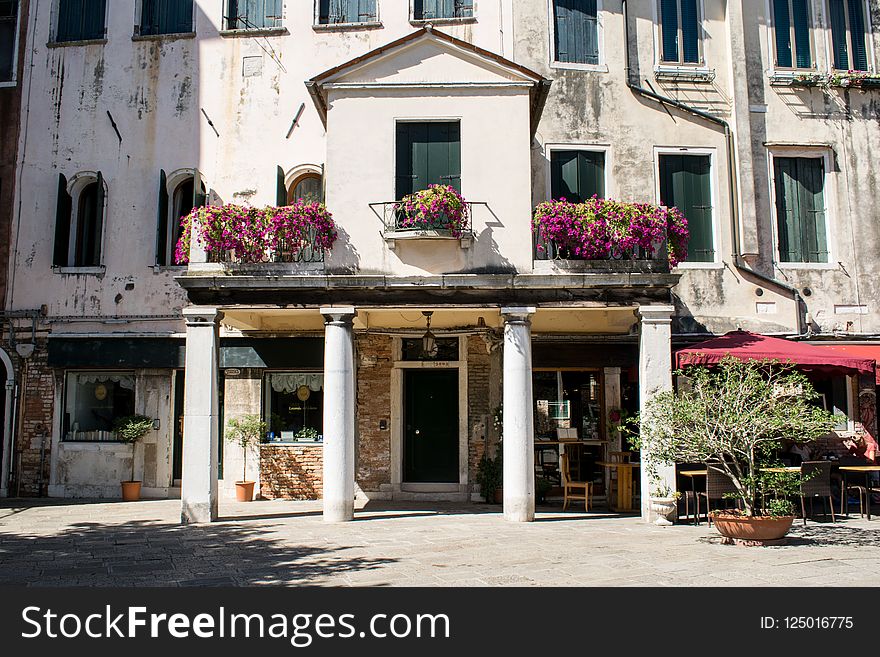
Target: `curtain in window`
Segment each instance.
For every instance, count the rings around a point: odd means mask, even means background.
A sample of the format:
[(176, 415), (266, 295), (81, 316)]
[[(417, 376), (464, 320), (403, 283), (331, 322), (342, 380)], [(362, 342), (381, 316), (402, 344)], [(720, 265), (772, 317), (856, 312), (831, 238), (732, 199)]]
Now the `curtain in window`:
[(323, 374), (311, 373), (270, 373), (269, 380), (271, 386), (274, 391), (279, 392), (291, 393), (296, 391), (300, 386), (307, 386), (312, 392), (317, 392), (323, 390)]
[(135, 386), (135, 378), (133, 375), (121, 374), (99, 373), (77, 373), (75, 376), (77, 383), (104, 383), (111, 382), (116, 384), (125, 389), (134, 390)]

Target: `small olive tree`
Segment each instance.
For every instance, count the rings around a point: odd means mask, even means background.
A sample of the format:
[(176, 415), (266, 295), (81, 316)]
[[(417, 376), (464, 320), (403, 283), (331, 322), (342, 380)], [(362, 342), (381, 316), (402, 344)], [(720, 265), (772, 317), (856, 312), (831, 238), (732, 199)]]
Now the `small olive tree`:
[(136, 414), (117, 418), (114, 423), (113, 430), (118, 438), (121, 442), (133, 445), (132, 455), (131, 476), (130, 481), (134, 482), (135, 469), (134, 447), (138, 441), (154, 428), (153, 423), (153, 419), (144, 415)]
[(651, 458), (662, 463), (689, 462), (710, 462), (709, 467), (729, 475), (736, 490), (736, 496), (748, 516), (761, 515), (760, 497), (767, 492), (780, 492), (786, 485), (782, 478), (761, 472), (761, 467), (768, 465), (785, 439), (806, 443), (829, 433), (837, 422), (832, 414), (811, 403), (818, 396), (807, 378), (790, 365), (768, 360), (744, 362), (727, 355), (716, 367), (692, 366), (679, 373), (687, 377), (678, 390), (660, 393), (649, 401), (640, 423), (640, 434), (633, 442)]
[(260, 415), (249, 414), (236, 418), (232, 418), (227, 422), (225, 434), (226, 439), (240, 446), (243, 452), (243, 472), (241, 481), (245, 482), (247, 477), (246, 473), (247, 453), (259, 444), (267, 429), (266, 423), (262, 421)]

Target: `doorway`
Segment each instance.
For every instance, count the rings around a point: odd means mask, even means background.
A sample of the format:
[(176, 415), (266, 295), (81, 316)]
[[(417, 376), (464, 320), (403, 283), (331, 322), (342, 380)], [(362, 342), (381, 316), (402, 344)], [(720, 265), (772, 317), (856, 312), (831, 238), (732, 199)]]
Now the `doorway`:
[(457, 369), (411, 369), (403, 371), (404, 402), (403, 481), (409, 483), (459, 483), (459, 373)]

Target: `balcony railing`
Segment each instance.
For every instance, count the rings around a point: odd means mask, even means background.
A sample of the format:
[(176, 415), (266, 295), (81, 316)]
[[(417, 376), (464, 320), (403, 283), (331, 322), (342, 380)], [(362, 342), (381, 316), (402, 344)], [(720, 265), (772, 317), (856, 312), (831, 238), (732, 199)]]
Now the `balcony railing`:
[[(292, 243), (281, 241), (279, 250), (267, 249), (263, 258), (255, 262), (249, 260), (249, 264), (288, 263), (323, 263), (325, 258), (325, 250), (316, 244), (316, 233), (312, 229), (309, 233), (308, 239)], [(241, 262), (232, 251), (219, 252), (215, 251), (206, 251), (207, 263), (237, 264)]]
[(604, 258), (594, 258), (588, 259), (574, 254), (567, 248), (559, 247), (554, 241), (541, 241), (534, 239), (534, 258), (536, 262), (543, 262), (552, 263), (561, 268), (572, 270), (585, 269), (616, 270), (633, 270), (653, 272), (669, 272), (669, 264), (666, 246), (665, 242), (657, 246), (653, 253), (649, 253), (646, 249), (636, 246), (630, 249), (612, 248)]
[(397, 240), (432, 239), (459, 240), (462, 248), (468, 248), (473, 242), (472, 216), (474, 206), (486, 206), (486, 202), (466, 202), (467, 212), (465, 222), (454, 229), (450, 226), (450, 222), (445, 215), (441, 215), (431, 220), (415, 222), (404, 213), (399, 207), (399, 202), (392, 201), (369, 203), (370, 208), (382, 222), (383, 229), (382, 234), (391, 249), (395, 249)]

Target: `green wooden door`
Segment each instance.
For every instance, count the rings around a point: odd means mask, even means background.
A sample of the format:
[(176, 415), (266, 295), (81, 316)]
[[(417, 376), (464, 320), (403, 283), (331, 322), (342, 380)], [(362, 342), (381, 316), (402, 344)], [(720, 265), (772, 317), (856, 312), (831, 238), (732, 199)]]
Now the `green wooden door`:
[(659, 161), (660, 175), (660, 196), (662, 205), (679, 208), (687, 220), (690, 233), (687, 262), (713, 262), (715, 257), (713, 230), (711, 190), (711, 161), (709, 155), (660, 155)]
[(411, 483), (459, 483), (459, 453), (458, 370), (425, 370), (413, 369), (404, 371), (404, 447), (403, 451), (404, 469), (404, 481)]
[(397, 155), (396, 168), (396, 198), (400, 199), (408, 194), (428, 188), (430, 184), (450, 185), (461, 193), (461, 155), (460, 122), (398, 122), (396, 133)]

